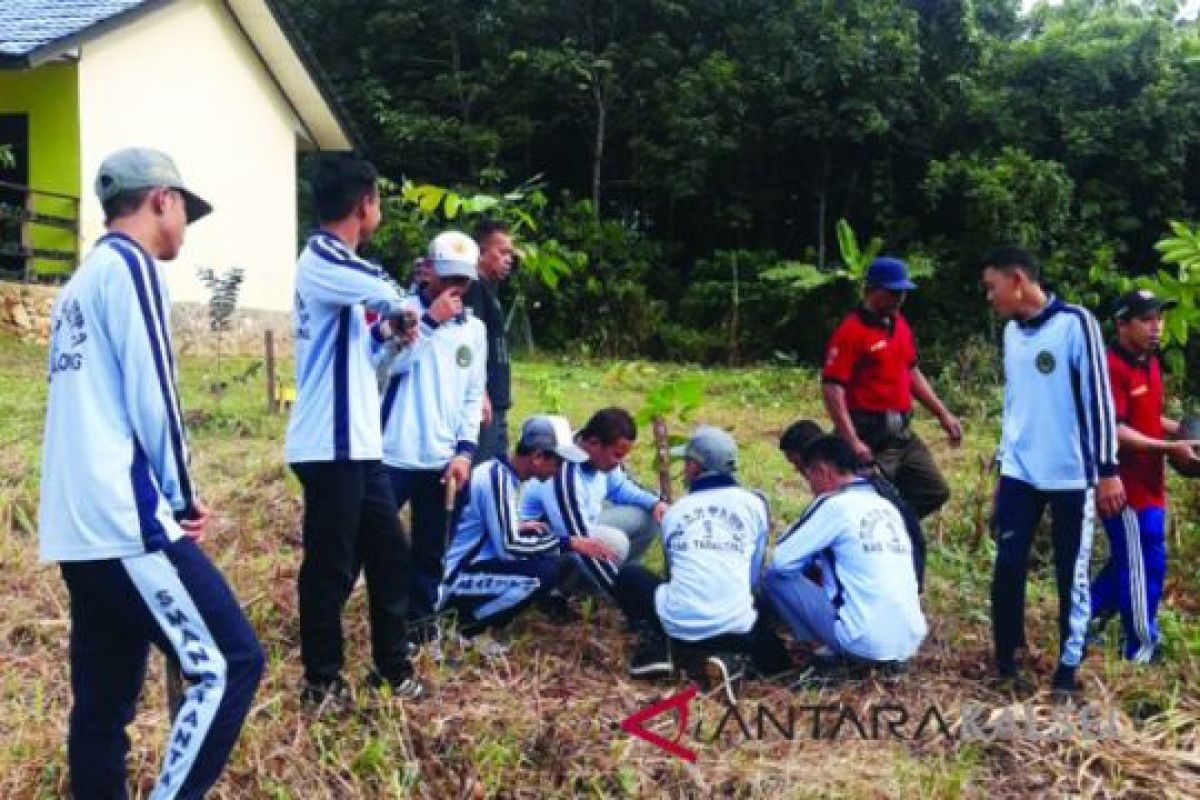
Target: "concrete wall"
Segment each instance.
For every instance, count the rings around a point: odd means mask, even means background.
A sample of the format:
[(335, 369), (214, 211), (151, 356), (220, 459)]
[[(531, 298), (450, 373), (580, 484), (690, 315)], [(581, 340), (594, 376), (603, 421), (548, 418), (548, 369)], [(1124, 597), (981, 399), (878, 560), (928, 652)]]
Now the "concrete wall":
[[(58, 287), (0, 281), (0, 335), (14, 336), (27, 342), (48, 343), (51, 314)], [(234, 314), (230, 329), (221, 336), (221, 353), (227, 355), (262, 356), (264, 352), (264, 330), (273, 329), (277, 358), (290, 358), (292, 354), (292, 327), (290, 313), (239, 308)], [(215, 353), (218, 340), (211, 328), (207, 304), (182, 303), (173, 305), (171, 315), (173, 343), (179, 355), (211, 355)]]
[[(78, 65), (82, 174), (89, 184), (103, 158), (114, 150), (133, 145), (157, 147), (173, 155), (186, 182), (214, 205), (214, 213), (190, 229), (181, 255), (167, 270), (172, 298), (175, 303), (204, 303), (208, 294), (195, 275), (198, 267), (210, 267), (219, 273), (237, 265), (247, 270), (239, 304), (242, 308), (284, 311), (291, 308), (296, 254), (296, 161), (298, 120), (234, 19), (220, 0), (177, 0), (82, 46)], [(88, 188), (82, 207), (84, 243), (90, 243), (103, 233), (102, 211)]]
[(0, 281), (0, 334), (15, 336), (26, 341), (48, 343), (51, 311), (58, 287)]

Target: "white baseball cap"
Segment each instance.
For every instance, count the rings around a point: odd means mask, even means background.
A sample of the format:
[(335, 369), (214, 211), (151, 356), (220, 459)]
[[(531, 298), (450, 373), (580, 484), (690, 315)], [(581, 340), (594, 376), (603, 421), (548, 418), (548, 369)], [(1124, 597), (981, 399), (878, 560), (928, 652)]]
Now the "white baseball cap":
[(567, 460), (576, 463), (582, 463), (588, 460), (587, 453), (574, 443), (574, 436), (570, 429), (569, 423), (563, 416), (532, 416), (524, 422), (519, 441), (521, 445), (533, 450), (552, 451)]
[(428, 256), (438, 277), (466, 277), (472, 280), (477, 280), (477, 265), (479, 258), (479, 247), (472, 237), (458, 231), (445, 231), (437, 236), (431, 241), (428, 251)]

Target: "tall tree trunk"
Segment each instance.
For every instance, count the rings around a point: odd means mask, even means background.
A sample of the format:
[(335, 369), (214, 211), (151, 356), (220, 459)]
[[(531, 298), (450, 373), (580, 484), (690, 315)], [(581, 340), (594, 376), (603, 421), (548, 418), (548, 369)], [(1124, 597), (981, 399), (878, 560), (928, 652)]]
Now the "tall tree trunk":
[(593, 208), (593, 213), (598, 219), (600, 211), (601, 191), (601, 180), (606, 124), (607, 103), (604, 90), (599, 81), (604, 79), (593, 71), (593, 81), (592, 90), (596, 113), (595, 137), (593, 147), (592, 180), (592, 189), (591, 196)]

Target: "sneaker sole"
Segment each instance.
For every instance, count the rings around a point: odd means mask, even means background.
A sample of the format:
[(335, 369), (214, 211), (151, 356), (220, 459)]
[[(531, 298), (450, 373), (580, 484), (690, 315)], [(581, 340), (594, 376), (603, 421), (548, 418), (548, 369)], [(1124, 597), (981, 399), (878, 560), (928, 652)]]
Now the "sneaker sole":
[(632, 677), (644, 678), (647, 677), (669, 677), (673, 672), (673, 663), (664, 661), (635, 667), (630, 666), (629, 673)]
[(705, 660), (704, 671), (710, 687), (720, 685), (725, 695), (728, 704), (732, 706), (738, 704), (736, 686), (743, 674), (739, 672), (731, 676), (723, 660), (711, 657)]

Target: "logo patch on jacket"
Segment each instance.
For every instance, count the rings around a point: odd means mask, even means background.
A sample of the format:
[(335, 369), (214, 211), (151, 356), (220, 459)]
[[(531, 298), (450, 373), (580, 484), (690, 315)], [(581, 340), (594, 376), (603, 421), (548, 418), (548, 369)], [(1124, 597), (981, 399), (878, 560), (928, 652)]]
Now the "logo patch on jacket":
[(1044, 350), (1036, 355), (1035, 364), (1039, 372), (1047, 375), (1054, 371), (1056, 364), (1053, 354), (1048, 351)]
[(470, 366), (473, 360), (473, 354), (471, 348), (467, 345), (464, 344), (459, 346), (456, 351), (456, 363), (462, 368), (466, 368)]

